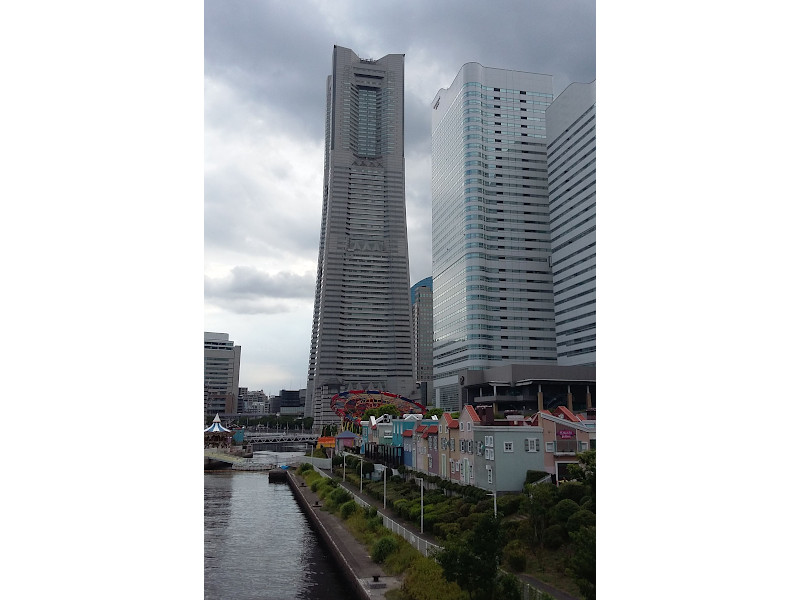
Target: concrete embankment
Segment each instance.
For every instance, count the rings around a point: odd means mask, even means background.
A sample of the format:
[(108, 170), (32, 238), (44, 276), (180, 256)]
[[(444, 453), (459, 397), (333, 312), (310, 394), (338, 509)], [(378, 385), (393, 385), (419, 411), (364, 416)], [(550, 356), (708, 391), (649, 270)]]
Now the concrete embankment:
[(289, 471), (287, 481), (303, 511), (349, 582), (362, 600), (373, 600), (384, 599), (386, 591), (400, 587), (402, 581), (398, 578), (386, 575), (382, 568), (372, 560), (366, 548), (357, 541), (338, 517), (322, 509), (320, 500), (304, 482), (300, 477)]

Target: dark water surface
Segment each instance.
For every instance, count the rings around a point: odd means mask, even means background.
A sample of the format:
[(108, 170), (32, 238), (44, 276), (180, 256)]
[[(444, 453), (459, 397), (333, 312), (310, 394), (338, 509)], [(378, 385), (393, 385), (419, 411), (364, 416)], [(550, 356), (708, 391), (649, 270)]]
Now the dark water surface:
[[(352, 598), (353, 594), (299, 507), (287, 483), (269, 483), (266, 472), (226, 471), (206, 471), (204, 476), (205, 500), (204, 534), (205, 600), (333, 600)], [(286, 453), (256, 453), (256, 458), (270, 462)]]

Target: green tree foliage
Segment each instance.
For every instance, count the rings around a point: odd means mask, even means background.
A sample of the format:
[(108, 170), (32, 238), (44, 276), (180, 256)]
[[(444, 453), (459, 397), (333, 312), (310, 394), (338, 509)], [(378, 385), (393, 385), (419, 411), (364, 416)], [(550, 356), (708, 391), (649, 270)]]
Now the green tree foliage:
[(596, 600), (596, 533), (594, 525), (589, 527), (582, 527), (577, 531), (569, 535), (573, 543), (574, 551), (568, 571), (578, 586), (584, 597), (588, 600)]
[(522, 600), (522, 590), (518, 579), (513, 575), (506, 573), (502, 573), (497, 579), (495, 598), (505, 600)]
[(576, 465), (568, 465), (567, 469), (570, 478), (576, 480), (589, 486), (594, 494), (596, 481), (596, 450), (590, 450), (578, 454), (577, 458), (580, 464)]
[(514, 540), (505, 546), (503, 553), (505, 560), (511, 570), (515, 572), (523, 572), (525, 569), (527, 561), (527, 555), (522, 543), (520, 540)]
[(427, 419), (433, 418), (435, 416), (440, 419), (445, 411), (441, 408), (430, 408), (426, 410), (423, 416)]
[(558, 502), (552, 509), (552, 517), (555, 524), (566, 525), (568, 519), (576, 512), (580, 510), (580, 506), (573, 500), (569, 499), (565, 499)]
[(374, 561), (379, 564), (384, 562), (388, 556), (397, 550), (398, 546), (398, 540), (392, 535), (388, 535), (380, 538), (373, 546), (371, 555)]
[(450, 581), (454, 581), (463, 589), (467, 590), (471, 600), (488, 600), (493, 598), (497, 580), (498, 568), (504, 544), (502, 539), (499, 519), (490, 514), (482, 516), (473, 529), (466, 532), (459, 538), (451, 538), (437, 555), (436, 559), (444, 570), (445, 577)]
[(590, 487), (578, 481), (567, 481), (562, 483), (558, 487), (558, 495), (559, 499), (570, 499), (578, 503), (579, 503), (588, 495), (592, 493)]
[(551, 508), (554, 506), (557, 498), (556, 486), (551, 483), (542, 483), (544, 484), (526, 485), (525, 489), (528, 495), (527, 509), (532, 537), (529, 542), (534, 547), (543, 543), (543, 537), (544, 531), (548, 525), (548, 519)]
[(397, 417), (402, 416), (401, 412), (395, 405), (391, 404), (385, 404), (376, 408), (372, 408), (365, 411), (362, 416), (362, 420), (367, 420), (370, 416), (379, 417), (385, 414), (389, 414), (390, 416)]
[(461, 600), (462, 592), (456, 583), (447, 581), (444, 576), (442, 567), (430, 558), (419, 556), (413, 562), (405, 574), (402, 586), (402, 590), (409, 600)]
[(569, 533), (573, 533), (579, 530), (580, 528), (594, 526), (596, 521), (594, 512), (581, 508), (569, 517), (566, 524), (566, 528)]
[(556, 550), (562, 546), (567, 539), (567, 535), (565, 527), (559, 524), (549, 525), (544, 531), (543, 536), (543, 545), (550, 550)]

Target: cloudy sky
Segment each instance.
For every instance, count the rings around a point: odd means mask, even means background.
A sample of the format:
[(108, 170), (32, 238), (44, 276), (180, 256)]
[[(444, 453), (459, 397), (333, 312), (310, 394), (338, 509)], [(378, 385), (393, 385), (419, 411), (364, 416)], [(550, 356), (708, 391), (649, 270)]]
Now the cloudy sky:
[(439, 88), (449, 87), (463, 63), (478, 62), (484, 66), (552, 74), (556, 95), (572, 82), (589, 82), (595, 78), (595, 2), (590, 0), (423, 1), (233, 0), (205, 0), (205, 330), (228, 333), (242, 348), (240, 385), (270, 393), (304, 387), (307, 370), (321, 211), (325, 97), (325, 81), (330, 72), (333, 45), (346, 46), (363, 58), (378, 58), (391, 53), (405, 53), (406, 193), (411, 284), (431, 275), (430, 104)]

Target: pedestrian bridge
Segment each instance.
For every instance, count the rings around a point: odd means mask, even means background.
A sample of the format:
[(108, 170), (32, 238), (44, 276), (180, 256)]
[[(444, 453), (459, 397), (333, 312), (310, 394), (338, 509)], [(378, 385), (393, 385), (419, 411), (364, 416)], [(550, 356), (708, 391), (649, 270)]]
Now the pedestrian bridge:
[(286, 430), (279, 432), (271, 433), (249, 432), (245, 432), (245, 442), (250, 444), (291, 443), (316, 443), (319, 435), (309, 432), (302, 432)]

